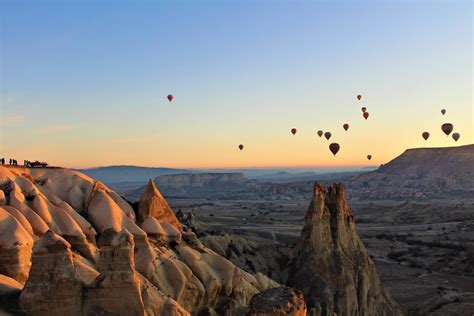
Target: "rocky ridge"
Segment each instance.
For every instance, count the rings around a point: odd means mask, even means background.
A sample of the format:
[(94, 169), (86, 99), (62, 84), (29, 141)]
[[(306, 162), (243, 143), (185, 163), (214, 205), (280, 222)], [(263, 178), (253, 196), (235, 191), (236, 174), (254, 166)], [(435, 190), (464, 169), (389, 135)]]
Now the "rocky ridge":
[(0, 237), (0, 265), (1, 277), (15, 280), (22, 287), (18, 305), (23, 313), (38, 315), (86, 315), (120, 314), (125, 310), (135, 315), (184, 315), (199, 313), (202, 309), (225, 313), (247, 306), (251, 298), (258, 292), (279, 284), (258, 273), (251, 274), (240, 269), (226, 259), (202, 245), (193, 232), (182, 232), (181, 225), (155, 186), (150, 182), (136, 211), (125, 200), (102, 184), (78, 172), (57, 168), (12, 168), (0, 167), (0, 211), (2, 230)]
[[(151, 180), (135, 209), (120, 196), (103, 184), (80, 173), (64, 169), (43, 168), (39, 169), (0, 167), (0, 223), (2, 231), (0, 235), (0, 312), (36, 315), (101, 315), (126, 313), (136, 315), (265, 315), (346, 315), (398, 315), (398, 308), (381, 284), (374, 266), (354, 229), (354, 222), (346, 203), (342, 186), (332, 185), (327, 191), (316, 184), (313, 198), (307, 214), (300, 242), (292, 255), (288, 248), (280, 249), (280, 245), (261, 245), (231, 236), (206, 236), (193, 213), (177, 212), (184, 225), (179, 221), (153, 182)], [(285, 283), (303, 292), (280, 286)], [(194, 231), (202, 235), (200, 240)]]
[(350, 178), (345, 181), (351, 197), (356, 197), (364, 199), (378, 199), (401, 198), (422, 198), (458, 195), (471, 196), (474, 189), (474, 144), (462, 146), (439, 148), (419, 148), (409, 149), (391, 161), (380, 166), (377, 170)]

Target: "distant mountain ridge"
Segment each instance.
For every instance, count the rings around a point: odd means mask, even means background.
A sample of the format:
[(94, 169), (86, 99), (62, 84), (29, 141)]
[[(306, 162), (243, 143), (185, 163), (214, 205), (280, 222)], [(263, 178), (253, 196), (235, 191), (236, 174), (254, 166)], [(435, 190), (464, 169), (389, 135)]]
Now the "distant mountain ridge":
[(467, 174), (474, 175), (474, 144), (456, 147), (434, 148), (416, 148), (408, 149), (403, 153), (388, 163), (380, 167), (377, 172), (392, 174), (406, 174), (415, 172), (418, 177), (450, 176), (455, 175), (463, 176)]
[(128, 165), (117, 165), (113, 166), (108, 166), (79, 169), (74, 169), (101, 181), (108, 185), (112, 185), (116, 189), (123, 187), (143, 186), (147, 183), (149, 179), (153, 179), (158, 176), (166, 175), (187, 174), (209, 174), (240, 173), (251, 179), (255, 179), (260, 181), (275, 180), (289, 181), (294, 180), (309, 180), (318, 179), (321, 174), (337, 172), (362, 172), (361, 168), (340, 168), (320, 169), (316, 168), (312, 169), (257, 169), (253, 168), (243, 169), (187, 169), (154, 167), (147, 167)]
[(474, 144), (464, 146), (436, 148), (418, 148), (408, 149), (390, 162), (381, 166), (377, 170), (353, 177), (347, 181), (347, 186), (352, 192), (357, 191), (359, 195), (364, 195), (368, 198), (375, 198), (408, 197), (421, 197), (429, 195), (441, 195), (453, 190), (462, 191), (469, 191), (474, 190)]
[(194, 172), (186, 169), (164, 168), (147, 167), (123, 165), (119, 165), (115, 166), (111, 166), (82, 169), (76, 169), (79, 171), (95, 179), (97, 179), (107, 184), (111, 184), (125, 182), (141, 182), (146, 183), (148, 180), (160, 175), (165, 175), (187, 173), (191, 173)]

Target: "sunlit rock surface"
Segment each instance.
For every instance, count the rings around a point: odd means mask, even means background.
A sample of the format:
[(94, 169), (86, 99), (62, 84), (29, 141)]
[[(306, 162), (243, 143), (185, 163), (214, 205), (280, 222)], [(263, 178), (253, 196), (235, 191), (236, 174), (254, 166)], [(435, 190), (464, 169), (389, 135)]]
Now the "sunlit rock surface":
[(40, 168), (6, 167), (0, 166), (0, 272), (7, 280), (5, 288), (18, 297), (19, 306), (24, 313), (35, 315), (90, 315), (121, 314), (125, 309), (135, 315), (186, 315), (208, 310), (221, 314), (244, 309), (254, 295), (270, 287), (279, 285), (261, 274), (251, 274), (240, 269), (230, 261), (202, 245), (192, 231), (183, 232), (182, 226), (152, 181), (148, 185), (140, 201), (138, 209), (134, 210), (124, 199), (103, 184), (75, 171), (59, 168)]

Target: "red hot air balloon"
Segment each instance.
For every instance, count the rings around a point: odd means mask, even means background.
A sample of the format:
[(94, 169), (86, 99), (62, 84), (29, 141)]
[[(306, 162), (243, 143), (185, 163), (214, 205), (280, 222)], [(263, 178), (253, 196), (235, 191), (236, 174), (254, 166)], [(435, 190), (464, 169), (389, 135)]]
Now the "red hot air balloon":
[(447, 110), (443, 109), (441, 111), (442, 115), (445, 115), (446, 111)]
[(296, 128), (292, 128), (291, 131), (292, 134), (295, 135), (297, 131), (297, 129)]
[(458, 133), (453, 133), (452, 136), (453, 139), (457, 142), (460, 137), (460, 134)]
[(340, 145), (337, 143), (331, 143), (329, 146), (330, 151), (332, 152), (334, 156), (336, 155), (340, 148)]
[(361, 95), (357, 95), (357, 99), (360, 101), (362, 97)]
[(349, 127), (349, 124), (345, 123), (343, 126), (344, 130), (347, 131)]
[(244, 145), (241, 144), (238, 146), (240, 150), (243, 150), (244, 146)]
[(366, 107), (362, 107), (361, 109), (363, 113), (365, 113), (367, 109)]
[(174, 98), (174, 96), (170, 94), (170, 95), (167, 96), (167, 98), (169, 101), (170, 103)]
[(426, 141), (430, 136), (429, 132), (424, 132), (423, 131), (422, 136), (425, 140)]
[(453, 124), (449, 123), (444, 123), (441, 127), (442, 131), (448, 136), (453, 130)]
[(320, 129), (317, 133), (317, 134), (320, 138), (323, 134), (323, 131), (321, 130)]
[(330, 139), (332, 134), (329, 132), (325, 132), (324, 135), (327, 140), (329, 140)]
[(372, 155), (368, 154), (370, 155), (367, 155), (367, 159), (370, 161), (372, 159)]
[(363, 117), (367, 120), (369, 116), (369, 112), (364, 112), (363, 115)]

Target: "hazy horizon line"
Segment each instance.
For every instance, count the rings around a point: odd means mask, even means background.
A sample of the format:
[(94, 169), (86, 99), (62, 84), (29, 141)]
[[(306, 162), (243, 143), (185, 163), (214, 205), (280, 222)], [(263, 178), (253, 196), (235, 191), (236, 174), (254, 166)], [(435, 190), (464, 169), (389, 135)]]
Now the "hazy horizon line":
[(159, 168), (162, 169), (203, 170), (269, 170), (273, 170), (278, 169), (291, 170), (314, 169), (331, 170), (358, 169), (378, 167), (378, 165), (362, 165), (340, 166), (252, 166), (244, 167), (246, 166), (226, 167), (179, 167), (157, 166), (130, 165), (126, 164), (117, 164), (115, 165), (104, 165), (88, 167), (67, 167), (71, 169), (82, 170), (103, 168), (114, 167), (131, 167), (144, 168), (155, 169)]

